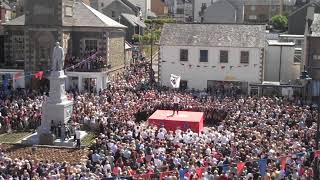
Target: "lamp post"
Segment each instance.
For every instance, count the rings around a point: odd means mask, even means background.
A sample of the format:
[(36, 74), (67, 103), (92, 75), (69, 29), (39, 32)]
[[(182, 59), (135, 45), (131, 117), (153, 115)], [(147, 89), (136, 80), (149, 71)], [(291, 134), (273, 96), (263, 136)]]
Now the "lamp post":
[(303, 70), (305, 71), (302, 71), (299, 79), (302, 83), (304, 90), (303, 96), (303, 100), (306, 101), (307, 99), (307, 95), (308, 87), (307, 89), (308, 84), (312, 79), (309, 75), (307, 71)]
[(153, 76), (154, 78), (153, 71), (153, 24), (150, 24), (149, 28), (150, 34), (151, 38), (150, 36), (151, 45), (150, 48), (151, 46), (150, 53), (151, 54), (150, 61), (150, 79), (152, 83), (153, 81)]

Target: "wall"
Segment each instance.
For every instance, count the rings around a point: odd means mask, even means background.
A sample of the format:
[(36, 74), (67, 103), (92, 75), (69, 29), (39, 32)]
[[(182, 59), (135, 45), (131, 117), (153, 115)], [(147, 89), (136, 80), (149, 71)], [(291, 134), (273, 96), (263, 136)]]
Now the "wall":
[(124, 65), (125, 58), (124, 45), (125, 41), (124, 36), (124, 32), (112, 32), (111, 34), (110, 32), (109, 47), (109, 60), (108, 64), (112, 65), (111, 66), (111, 68), (114, 68), (119, 66)]
[[(320, 37), (308, 37), (307, 44), (308, 48), (307, 53), (307, 70), (310, 74), (310, 77), (314, 80), (320, 80), (320, 68), (319, 70), (320, 64), (320, 43)], [(317, 58), (314, 57), (316, 56)]]
[[(266, 51), (266, 58), (264, 66), (264, 81), (272, 81), (279, 82), (279, 71), (281, 72), (280, 76), (281, 80), (281, 82), (287, 82), (295, 80), (299, 77), (300, 71), (300, 63), (294, 63), (294, 49), (295, 49), (294, 45), (292, 46), (271, 46), (267, 46)], [(280, 68), (280, 55), (281, 57), (281, 71)], [(280, 53), (281, 51), (281, 47), (282, 47), (282, 53)]]
[[(212, 0), (195, 0), (193, 10), (193, 17), (194, 21), (199, 22), (201, 22), (201, 16), (200, 18), (199, 13), (201, 10), (202, 4), (205, 3), (206, 3), (206, 5), (208, 8), (211, 4)], [(217, 0), (213, 0), (214, 3)]]
[[(262, 61), (260, 60), (261, 50), (258, 48), (242, 48), (220, 47), (197, 47), (161, 46), (160, 48), (161, 60), (167, 62), (161, 62), (161, 67), (160, 71), (161, 77), (161, 83), (166, 86), (171, 86), (169, 80), (171, 74), (181, 75), (183, 80), (188, 80), (188, 88), (203, 89), (207, 87), (207, 80), (228, 81), (235, 81), (250, 82), (259, 83), (261, 80), (261, 65)], [(229, 63), (220, 63), (220, 50), (229, 50)], [(249, 64), (240, 64), (240, 51), (249, 51)], [(180, 49), (189, 49), (189, 61), (180, 61)], [(208, 49), (208, 62), (199, 62), (199, 58), (200, 50), (205, 50)], [(190, 69), (189, 65), (193, 65)], [(221, 66), (225, 66), (225, 68), (221, 68)], [(198, 64), (201, 67), (197, 67)], [(230, 66), (234, 66), (231, 69)]]
[[(117, 21), (118, 23), (119, 21), (119, 16), (120, 18), (121, 13), (131, 14), (135, 14), (135, 12), (129, 8), (130, 7), (125, 6), (119, 2), (117, 1), (115, 1), (113, 2), (107, 6), (102, 9), (102, 13), (111, 18)], [(114, 12), (114, 16), (112, 16), (112, 12)]]
[(236, 11), (234, 7), (232, 5), (225, 1), (219, 1), (208, 7), (204, 15), (204, 23), (236, 23)]
[(163, 0), (152, 0), (151, 3), (151, 11), (155, 13), (157, 15), (164, 15), (168, 14), (168, 8), (169, 7), (165, 6), (164, 2), (161, 1)]
[[(262, 5), (254, 6), (255, 10), (251, 10), (252, 6), (248, 5), (245, 6), (244, 15), (244, 21), (247, 22), (268, 22), (269, 19), (273, 17), (271, 16), (278, 14), (279, 10), (280, 10), (280, 6), (273, 6), (273, 7), (266, 5)], [(253, 20), (249, 18), (251, 16), (255, 16), (258, 18), (255, 20)]]

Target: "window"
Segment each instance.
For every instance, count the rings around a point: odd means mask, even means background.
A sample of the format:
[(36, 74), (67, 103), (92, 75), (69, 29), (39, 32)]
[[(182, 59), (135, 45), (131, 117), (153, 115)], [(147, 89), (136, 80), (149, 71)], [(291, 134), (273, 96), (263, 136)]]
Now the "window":
[(228, 51), (222, 50), (220, 52), (220, 63), (228, 63)]
[(182, 8), (177, 8), (176, 13), (177, 14), (184, 14), (184, 9)]
[(302, 50), (298, 49), (296, 49), (294, 53), (294, 63), (301, 63), (302, 57)]
[(180, 49), (180, 61), (188, 61), (188, 50), (186, 49)]
[(257, 16), (255, 15), (249, 15), (249, 20), (256, 20), (257, 18)]
[(116, 16), (115, 13), (115, 11), (112, 11), (112, 15), (110, 16), (115, 17)]
[(185, 90), (188, 89), (188, 81), (185, 80), (181, 80), (180, 83), (180, 88), (181, 90)]
[(91, 51), (97, 51), (97, 43), (98, 45), (97, 40), (85, 40), (85, 50), (86, 52)]
[(73, 16), (73, 10), (71, 6), (65, 6), (65, 16), (70, 16), (68, 17)]
[(256, 6), (253, 5), (250, 7), (251, 11), (255, 11), (256, 10)]
[(200, 50), (200, 62), (208, 62), (208, 50)]
[(12, 43), (14, 60), (24, 60), (24, 36), (14, 36), (12, 37), (13, 39)]
[(248, 64), (249, 62), (249, 52), (247, 51), (241, 51), (240, 63), (244, 63)]

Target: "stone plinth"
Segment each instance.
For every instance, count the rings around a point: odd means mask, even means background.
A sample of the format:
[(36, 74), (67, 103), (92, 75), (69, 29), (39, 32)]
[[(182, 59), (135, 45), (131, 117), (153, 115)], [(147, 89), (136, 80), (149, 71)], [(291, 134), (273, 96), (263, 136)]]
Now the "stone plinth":
[[(73, 107), (73, 101), (68, 100), (65, 91), (65, 81), (67, 77), (64, 75), (64, 71), (53, 71), (49, 77), (50, 81), (50, 88), (49, 97), (43, 102), (42, 106), (42, 110), (41, 125), (38, 127), (37, 132), (28, 138), (22, 141), (26, 144), (33, 144), (50, 145), (54, 145), (56, 140), (55, 136), (51, 130), (52, 125), (58, 126), (59, 123), (63, 127), (66, 123), (67, 125), (72, 113)], [(62, 138), (65, 134), (65, 129), (66, 128), (61, 128), (61, 132)]]

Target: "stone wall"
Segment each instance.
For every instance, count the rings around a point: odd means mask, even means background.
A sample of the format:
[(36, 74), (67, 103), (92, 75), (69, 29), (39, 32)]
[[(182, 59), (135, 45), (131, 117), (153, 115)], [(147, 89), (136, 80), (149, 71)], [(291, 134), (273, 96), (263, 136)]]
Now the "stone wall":
[(112, 69), (124, 65), (125, 58), (124, 53), (124, 45), (125, 41), (124, 37), (124, 33), (112, 32), (110, 33), (109, 42), (109, 60), (108, 64), (110, 64)]

